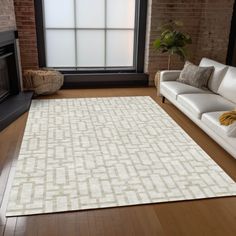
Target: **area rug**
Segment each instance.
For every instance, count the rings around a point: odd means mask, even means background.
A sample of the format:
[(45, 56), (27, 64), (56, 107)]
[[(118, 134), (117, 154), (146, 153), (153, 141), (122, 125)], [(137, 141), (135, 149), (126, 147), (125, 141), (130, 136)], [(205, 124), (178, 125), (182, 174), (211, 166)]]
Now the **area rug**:
[(236, 195), (236, 184), (197, 144), (149, 97), (114, 97), (109, 98), (62, 99), (50, 100), (34, 100), (31, 106), (17, 165), (7, 210), (7, 216), (27, 215), (36, 214), (79, 210), (164, 202), (219, 197)]

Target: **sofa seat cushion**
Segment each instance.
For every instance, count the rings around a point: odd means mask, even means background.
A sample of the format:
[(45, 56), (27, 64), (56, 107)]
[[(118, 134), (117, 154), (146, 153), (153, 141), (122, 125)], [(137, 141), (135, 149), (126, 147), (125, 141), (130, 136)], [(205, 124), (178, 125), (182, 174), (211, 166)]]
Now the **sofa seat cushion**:
[(235, 104), (229, 101), (218, 95), (214, 94), (183, 94), (177, 96), (177, 101), (195, 117), (199, 119), (201, 119), (202, 114), (204, 113), (216, 111), (220, 111), (231, 110), (235, 108)]
[(216, 112), (204, 113), (202, 116), (202, 122), (208, 127), (220, 135), (225, 135), (229, 137), (236, 137), (236, 122), (228, 126), (221, 125), (219, 121), (219, 117), (220, 117), (222, 113), (227, 112), (225, 111)]
[(197, 88), (192, 86), (175, 81), (167, 81), (165, 82), (161, 82), (161, 92), (163, 89), (165, 93), (166, 93), (173, 98), (176, 99), (179, 94), (184, 94), (201, 93), (211, 93), (211, 91), (204, 89)]

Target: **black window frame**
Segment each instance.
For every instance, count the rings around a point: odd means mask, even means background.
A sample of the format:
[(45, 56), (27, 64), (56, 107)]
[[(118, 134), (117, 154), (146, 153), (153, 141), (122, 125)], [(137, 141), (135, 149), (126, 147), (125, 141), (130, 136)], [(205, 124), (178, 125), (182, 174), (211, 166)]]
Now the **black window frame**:
[(235, 29), (236, 21), (236, 1), (234, 1), (233, 12), (231, 21), (231, 25), (229, 38), (228, 49), (226, 61), (226, 64), (232, 66), (236, 66), (236, 27)]
[[(92, 67), (88, 69), (86, 68), (60, 68), (55, 68), (64, 74), (68, 75), (70, 74), (74, 75), (79, 74), (100, 74), (105, 73), (103, 74), (118, 73), (144, 73), (144, 68), (145, 46), (146, 27), (147, 7), (147, 0), (136, 0), (135, 23), (136, 24), (134, 44), (135, 47), (134, 52), (137, 55), (134, 55), (134, 59), (136, 62), (134, 68), (123, 67), (117, 68), (119, 67), (106, 67), (98, 68)], [(36, 31), (37, 39), (38, 55), (39, 67), (46, 67), (46, 55), (45, 40), (44, 29), (43, 4), (42, 0), (35, 0), (35, 9)]]

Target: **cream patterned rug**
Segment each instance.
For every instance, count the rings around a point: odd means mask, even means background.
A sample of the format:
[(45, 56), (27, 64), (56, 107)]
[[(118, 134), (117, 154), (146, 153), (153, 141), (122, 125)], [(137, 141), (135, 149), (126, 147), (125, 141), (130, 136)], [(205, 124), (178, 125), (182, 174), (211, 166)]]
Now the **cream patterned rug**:
[(123, 206), (141, 204), (185, 200), (218, 197), (236, 195), (236, 183), (196, 144), (157, 104), (149, 97), (116, 97), (114, 98), (60, 99), (56, 100), (34, 100), (31, 106), (18, 161), (7, 210), (7, 216), (48, 213), (87, 209)]

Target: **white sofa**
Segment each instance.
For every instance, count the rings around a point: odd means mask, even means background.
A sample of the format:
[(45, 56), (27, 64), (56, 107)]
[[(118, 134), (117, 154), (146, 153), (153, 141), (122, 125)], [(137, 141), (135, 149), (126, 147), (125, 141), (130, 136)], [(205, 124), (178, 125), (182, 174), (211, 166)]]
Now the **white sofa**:
[(177, 107), (195, 123), (236, 159), (236, 122), (229, 126), (222, 126), (219, 122), (219, 116), (224, 112), (236, 109), (236, 68), (228, 66), (206, 58), (203, 58), (200, 63), (200, 66), (204, 67), (209, 66), (214, 66), (215, 69), (208, 83), (208, 90), (196, 88), (176, 81), (181, 71), (162, 71), (160, 77), (160, 92), (164, 102), (166, 98)]

